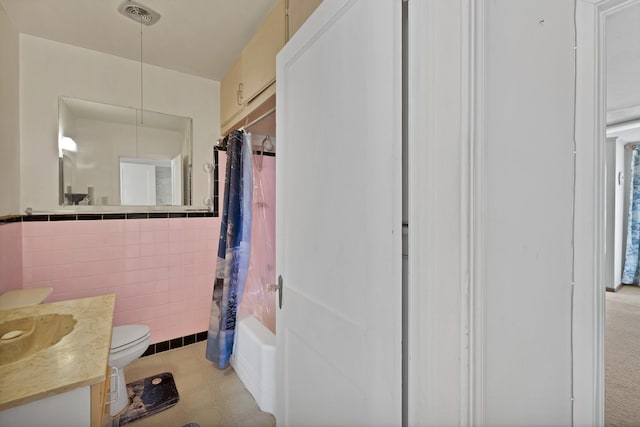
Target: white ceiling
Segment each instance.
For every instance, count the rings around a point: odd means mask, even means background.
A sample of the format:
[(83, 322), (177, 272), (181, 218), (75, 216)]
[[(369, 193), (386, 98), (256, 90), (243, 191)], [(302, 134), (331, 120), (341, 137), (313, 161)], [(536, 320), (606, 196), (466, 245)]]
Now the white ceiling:
[[(219, 81), (240, 53), (276, 0), (137, 0), (161, 14), (160, 20), (152, 26), (143, 26), (143, 61), (147, 63)], [(135, 60), (140, 60), (140, 24), (120, 14), (117, 9), (125, 0), (0, 0), (0, 7), (4, 8), (15, 27), (20, 32)], [(618, 123), (640, 117), (640, 1), (606, 18), (607, 44), (607, 123)]]
[[(214, 80), (220, 81), (277, 0), (139, 0), (139, 2), (161, 14), (160, 20), (152, 26), (142, 26), (143, 62), (150, 64)], [(0, 5), (5, 11), (18, 32), (140, 61), (140, 24), (120, 14), (117, 9), (125, 0), (0, 0)]]

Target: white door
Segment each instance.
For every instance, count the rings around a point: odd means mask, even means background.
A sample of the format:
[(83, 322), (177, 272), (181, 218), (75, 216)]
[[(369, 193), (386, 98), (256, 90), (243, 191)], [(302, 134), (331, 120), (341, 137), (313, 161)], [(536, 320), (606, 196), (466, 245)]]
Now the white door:
[(172, 205), (183, 205), (182, 188), (182, 155), (179, 154), (171, 160), (171, 175), (172, 197)]
[(155, 165), (151, 164), (132, 162), (121, 160), (120, 165), (120, 185), (121, 205), (156, 205), (156, 199)]
[(324, 0), (302, 28), (294, 36), (277, 57), (277, 274), (283, 278), (282, 308), (277, 311), (277, 422), (279, 426), (389, 426), (401, 424), (401, 336), (402, 225), (401, 210), (401, 0)]

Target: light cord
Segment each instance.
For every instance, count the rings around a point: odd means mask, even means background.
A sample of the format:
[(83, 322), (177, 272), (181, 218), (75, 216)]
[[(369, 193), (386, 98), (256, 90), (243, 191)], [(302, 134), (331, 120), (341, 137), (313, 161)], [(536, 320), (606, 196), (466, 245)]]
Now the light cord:
[(141, 114), (140, 123), (143, 124), (143, 109), (144, 111), (143, 104), (143, 28), (142, 17), (140, 17), (140, 106)]
[(571, 218), (571, 271), (570, 284), (571, 288), (570, 297), (570, 376), (571, 408), (571, 426), (574, 426), (575, 397), (574, 346), (575, 348), (574, 326), (575, 282), (575, 245), (576, 201), (577, 175), (577, 141), (576, 137), (577, 115), (577, 59), (578, 51), (577, 12), (577, 0), (573, 1), (573, 28), (574, 44), (573, 48), (574, 56), (573, 79), (573, 118), (572, 141), (572, 195)]

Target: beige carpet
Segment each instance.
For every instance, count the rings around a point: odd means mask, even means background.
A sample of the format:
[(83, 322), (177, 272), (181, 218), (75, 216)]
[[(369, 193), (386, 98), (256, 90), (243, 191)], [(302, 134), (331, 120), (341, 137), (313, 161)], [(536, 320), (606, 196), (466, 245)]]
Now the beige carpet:
[(606, 297), (605, 367), (605, 426), (640, 426), (640, 287), (634, 286), (623, 286), (617, 293), (607, 292)]

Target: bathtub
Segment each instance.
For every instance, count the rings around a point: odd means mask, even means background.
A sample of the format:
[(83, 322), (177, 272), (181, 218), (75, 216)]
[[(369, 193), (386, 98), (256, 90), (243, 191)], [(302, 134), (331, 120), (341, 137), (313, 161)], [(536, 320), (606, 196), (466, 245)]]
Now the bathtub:
[(274, 414), (275, 409), (276, 381), (275, 383), (276, 343), (275, 335), (257, 319), (244, 311), (240, 311), (237, 315), (236, 332), (233, 351), (230, 359), (230, 363), (244, 385), (254, 398), (262, 411)]

